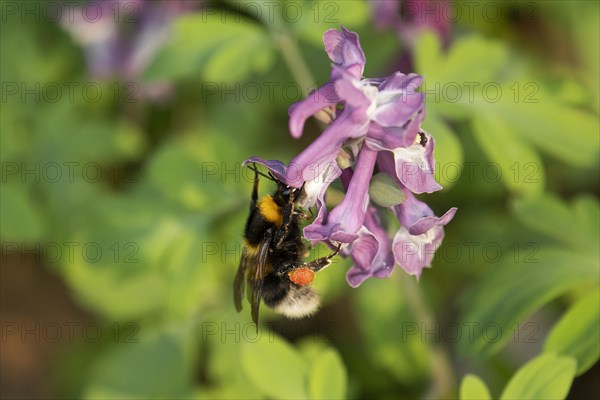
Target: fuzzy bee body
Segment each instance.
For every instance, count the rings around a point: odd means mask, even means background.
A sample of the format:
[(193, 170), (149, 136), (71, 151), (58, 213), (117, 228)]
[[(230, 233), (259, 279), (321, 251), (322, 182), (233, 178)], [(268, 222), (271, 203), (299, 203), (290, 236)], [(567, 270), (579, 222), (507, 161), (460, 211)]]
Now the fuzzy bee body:
[(255, 168), (255, 178), (249, 217), (246, 223), (244, 234), (244, 247), (240, 263), (234, 282), (234, 302), (238, 313), (242, 308), (242, 301), (245, 290), (250, 304), (253, 322), (258, 323), (259, 308), (261, 300), (278, 313), (291, 318), (301, 318), (313, 314), (319, 307), (319, 298), (310, 285), (313, 273), (329, 265), (334, 254), (309, 262), (304, 262), (302, 258), (305, 252), (296, 203), (302, 189), (291, 188), (271, 177), (277, 184), (277, 190), (271, 195), (267, 195), (258, 200), (258, 172)]

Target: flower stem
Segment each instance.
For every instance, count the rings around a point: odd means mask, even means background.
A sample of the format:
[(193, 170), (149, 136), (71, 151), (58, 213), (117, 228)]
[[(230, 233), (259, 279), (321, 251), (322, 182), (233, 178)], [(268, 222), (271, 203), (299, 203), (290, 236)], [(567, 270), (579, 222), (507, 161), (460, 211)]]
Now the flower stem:
[[(432, 381), (431, 387), (423, 397), (429, 399), (438, 399), (451, 397), (454, 387), (454, 376), (447, 351), (438, 343), (434, 343), (429, 345), (429, 369)], [(416, 319), (427, 327), (431, 327), (435, 326), (435, 321), (433, 316), (426, 304), (414, 278), (406, 274), (401, 274), (401, 282), (409, 305)]]
[(314, 86), (315, 82), (298, 48), (297, 42), (286, 32), (278, 31), (280, 32), (272, 32), (272, 37), (292, 75), (295, 81), (299, 84), (303, 97), (307, 96), (310, 88)]

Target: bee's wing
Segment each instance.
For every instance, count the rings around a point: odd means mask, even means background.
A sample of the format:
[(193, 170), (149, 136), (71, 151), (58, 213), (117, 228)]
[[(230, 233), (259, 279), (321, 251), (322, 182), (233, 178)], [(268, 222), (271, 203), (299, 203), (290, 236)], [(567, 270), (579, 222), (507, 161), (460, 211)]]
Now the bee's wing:
[(242, 255), (238, 269), (235, 277), (234, 284), (234, 302), (237, 312), (240, 312), (242, 309), (242, 300), (245, 289), (245, 277), (248, 264), (249, 260), (245, 249), (242, 254)]
[(248, 293), (249, 301), (251, 305), (251, 313), (254, 324), (258, 324), (259, 308), (262, 296), (263, 281), (265, 276), (266, 267), (269, 250), (272, 240), (272, 234), (270, 230), (268, 230), (263, 237), (259, 245), (257, 256), (256, 268), (253, 272), (253, 275), (249, 277), (248, 284), (249, 282), (250, 289)]

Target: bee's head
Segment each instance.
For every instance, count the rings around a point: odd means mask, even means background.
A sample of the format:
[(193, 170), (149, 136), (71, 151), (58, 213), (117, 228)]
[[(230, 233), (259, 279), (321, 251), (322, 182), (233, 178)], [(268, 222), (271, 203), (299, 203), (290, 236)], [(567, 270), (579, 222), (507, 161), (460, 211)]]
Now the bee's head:
[(291, 195), (295, 201), (300, 197), (301, 188), (295, 188), (291, 187), (280, 181), (277, 182), (278, 187), (276, 191), (273, 196), (276, 203), (280, 206), (284, 206), (289, 203)]

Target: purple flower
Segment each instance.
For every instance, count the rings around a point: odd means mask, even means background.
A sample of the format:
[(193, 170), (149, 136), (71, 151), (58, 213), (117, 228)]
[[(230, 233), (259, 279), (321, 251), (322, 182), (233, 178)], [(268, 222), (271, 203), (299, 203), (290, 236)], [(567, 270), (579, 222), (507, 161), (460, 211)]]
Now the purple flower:
[(436, 217), (431, 209), (424, 203), (416, 199), (410, 191), (404, 190), (407, 198), (402, 204), (393, 207), (394, 211), (402, 226), (397, 232), (393, 240), (393, 250), (394, 258), (404, 271), (419, 278), (424, 268), (431, 266), (431, 262), (444, 237), (444, 231), (443, 226), (449, 223), (455, 215), (457, 208), (453, 207), (441, 217)]
[[(398, 183), (407, 198), (402, 203), (391, 208), (401, 225), (394, 237), (392, 246), (395, 261), (399, 264), (404, 271), (419, 278), (422, 272), (423, 268), (430, 267), (435, 252), (440, 246), (444, 236), (443, 226), (449, 223), (455, 215), (457, 208), (452, 208), (441, 217), (435, 217), (433, 211), (423, 202), (418, 200), (408, 188)], [(394, 163), (389, 154), (380, 154), (377, 163), (380, 170), (387, 173), (394, 172)]]
[(289, 125), (292, 136), (298, 138), (301, 136), (304, 124), (307, 118), (326, 108), (331, 108), (330, 112), (335, 112), (334, 106), (340, 102), (333, 83), (339, 76), (341, 70), (346, 71), (357, 79), (361, 79), (366, 61), (356, 33), (348, 31), (344, 26), (341, 32), (334, 29), (328, 30), (324, 35), (324, 45), (327, 53), (330, 59), (340, 70), (336, 69), (332, 69), (331, 76), (331, 81), (320, 88), (310, 93), (306, 99), (290, 107), (290, 120)]
[(346, 243), (352, 243), (358, 236), (358, 232), (363, 225), (369, 202), (368, 190), (370, 180), (372, 176), (378, 153), (364, 146), (359, 154), (354, 174), (348, 185), (346, 195), (340, 204), (334, 208), (327, 217), (326, 222), (320, 223), (313, 223), (304, 229), (304, 235), (308, 240), (315, 241), (322, 241), (331, 240)]
[(358, 238), (346, 247), (342, 254), (349, 255), (353, 261), (353, 265), (347, 273), (347, 281), (353, 287), (357, 287), (370, 277), (386, 278), (392, 273), (395, 261), (393, 253), (390, 251), (391, 245), (390, 241), (384, 229), (382, 228), (377, 209), (373, 207), (369, 207), (365, 216), (364, 223), (358, 233)]
[(369, 2), (372, 12), (373, 21), (376, 27), (380, 29), (389, 28), (393, 28), (398, 24), (400, 17), (399, 12), (400, 4), (398, 0), (379, 0), (375, 1)]
[(376, 150), (390, 152), (393, 156), (393, 161), (394, 168), (388, 171), (390, 175), (395, 176), (406, 187), (415, 193), (430, 193), (442, 189), (435, 179), (434, 172), (435, 162), (433, 153), (435, 141), (431, 135), (420, 128), (420, 124), (424, 117), (424, 109), (421, 109), (417, 114), (403, 129), (393, 128), (382, 128), (374, 125), (366, 142), (368, 146)]
[(401, 39), (412, 46), (421, 30), (434, 30), (442, 40), (446, 43), (450, 41), (451, 26), (447, 13), (446, 0), (405, 0), (401, 2), (396, 0), (376, 0), (378, 1), (369, 2), (372, 8), (373, 21), (376, 27), (380, 29), (390, 29), (395, 30)]
[[(324, 35), (324, 47), (331, 61), (345, 71), (351, 74), (357, 79), (361, 79), (366, 61), (364, 54), (360, 45), (358, 35), (343, 27), (341, 32), (334, 29), (328, 30)], [(334, 68), (331, 73), (332, 81), (338, 77), (338, 71)]]
[[(304, 182), (314, 180), (323, 169), (320, 165), (329, 164), (336, 159), (341, 150), (350, 140), (367, 139), (367, 144), (375, 150), (385, 150), (394, 151), (398, 142), (409, 137), (414, 141), (418, 131), (419, 118), (424, 106), (424, 94), (415, 91), (422, 81), (419, 75), (396, 73), (385, 79), (359, 79), (340, 67), (334, 65), (333, 69), (338, 77), (334, 82), (326, 85), (327, 90), (332, 90), (324, 102), (314, 103), (315, 98), (309, 97), (293, 107), (290, 113), (290, 128), (293, 136), (299, 137), (302, 133), (293, 131), (302, 128), (310, 113), (316, 113), (320, 107), (330, 107), (336, 100), (344, 109), (337, 112), (334, 120), (321, 135), (302, 152), (291, 161), (286, 177), (292, 187), (300, 187)], [(416, 159), (423, 151), (410, 149), (406, 151), (395, 151), (399, 179), (412, 189), (420, 193), (442, 189), (433, 179), (433, 156), (415, 163)], [(308, 196), (307, 205), (313, 205), (317, 198)], [(320, 179), (323, 185), (330, 184), (326, 180)], [(325, 187), (313, 192), (319, 194)], [(373, 134), (373, 141), (368, 140)]]
[[(83, 49), (90, 74), (97, 78), (117, 77), (125, 80), (141, 81), (141, 75), (152, 58), (163, 44), (169, 39), (171, 24), (176, 17), (195, 8), (197, 4), (184, 0), (155, 1), (131, 0), (93, 0), (85, 9), (98, 11), (92, 20), (78, 5), (75, 12), (63, 12), (62, 26)], [(170, 94), (172, 86), (167, 82), (140, 83), (141, 95), (154, 99), (159, 99)]]
[(276, 160), (264, 160), (259, 157), (250, 157), (242, 163), (242, 167), (252, 163), (260, 164), (266, 167), (271, 173), (275, 178), (288, 185), (290, 184), (286, 180), (285, 176), (287, 169), (286, 165), (280, 161)]
[[(376, 207), (369, 206), (366, 211), (363, 224), (357, 232), (357, 237), (340, 251), (343, 256), (350, 256), (353, 261), (353, 265), (347, 273), (347, 281), (353, 287), (357, 287), (368, 278), (372, 276), (379, 278), (387, 278), (391, 273), (394, 266), (394, 259), (390, 241), (382, 227)], [(353, 176), (352, 168), (348, 168), (343, 171), (341, 178), (344, 187), (348, 190)]]
[[(348, 271), (347, 280), (351, 286), (356, 287), (369, 277), (385, 278), (390, 275), (396, 262), (408, 273), (419, 277), (423, 268), (428, 267), (445, 234), (443, 228), (453, 217), (457, 208), (452, 208), (439, 219), (425, 203), (416, 199), (413, 193), (430, 193), (441, 189), (434, 176), (434, 138), (420, 127), (425, 116), (424, 94), (417, 91), (423, 79), (418, 75), (397, 72), (385, 78), (368, 79), (363, 77), (365, 57), (356, 34), (342, 27), (342, 31), (330, 30), (324, 34), (325, 50), (333, 63), (330, 81), (310, 94), (306, 99), (290, 107), (290, 131), (293, 137), (301, 137), (306, 119), (323, 112), (330, 117), (330, 125), (307, 148), (291, 160), (287, 168), (283, 163), (252, 158), (245, 162), (258, 162), (265, 166), (280, 180), (293, 187), (304, 187), (303, 196), (298, 203), (305, 207), (317, 206), (317, 216), (313, 222), (304, 228), (304, 237), (314, 243), (321, 242), (331, 246), (336, 242), (342, 243), (341, 254), (353, 259), (353, 267)], [(391, 240), (381, 224), (378, 208), (372, 203), (369, 193), (370, 180), (376, 170), (390, 175), (397, 186), (405, 195), (391, 209), (402, 225)], [(346, 193), (342, 201), (330, 211), (326, 207), (325, 199), (328, 186), (340, 176)]]

